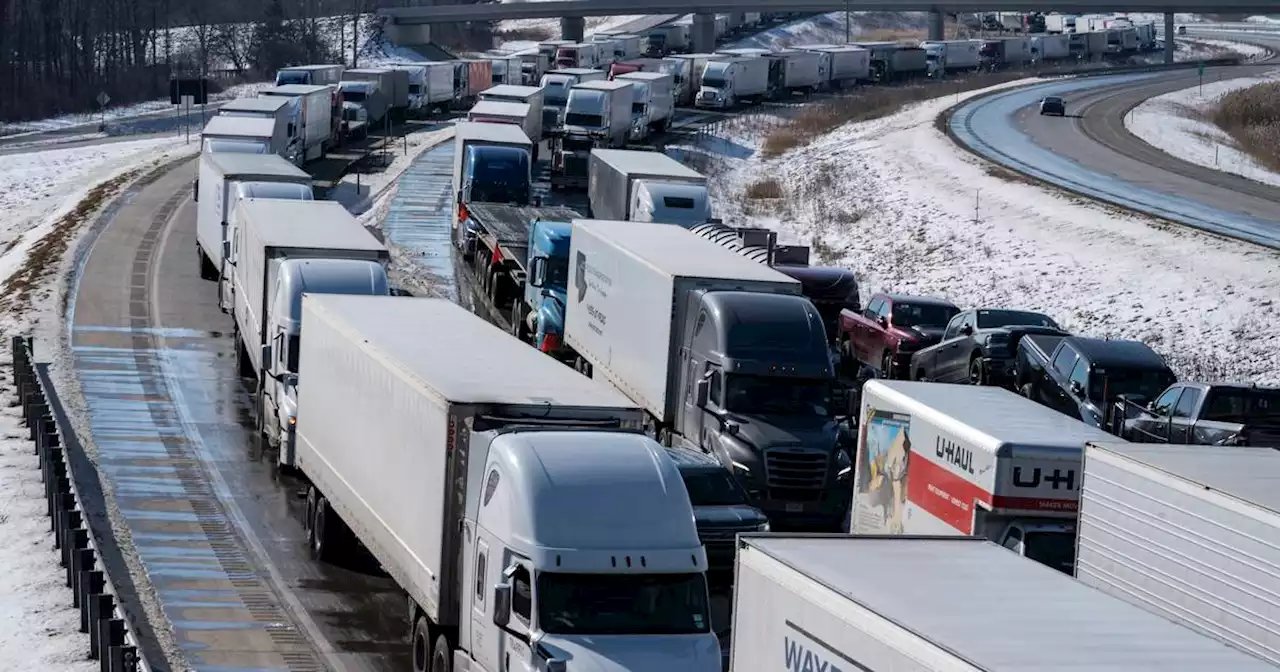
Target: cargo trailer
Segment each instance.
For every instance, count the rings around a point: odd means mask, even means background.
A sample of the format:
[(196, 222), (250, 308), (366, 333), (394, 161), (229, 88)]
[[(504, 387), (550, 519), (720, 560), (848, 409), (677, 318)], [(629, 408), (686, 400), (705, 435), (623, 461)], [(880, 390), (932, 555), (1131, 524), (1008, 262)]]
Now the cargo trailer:
[(202, 153), (219, 153), (224, 152), (258, 154), (274, 154), (283, 158), (289, 151), (288, 138), (272, 119), (214, 116), (206, 124), (201, 134), (202, 146)]
[(525, 129), (530, 139), (536, 142), (545, 136), (544, 119), (544, 91), (543, 87), (507, 85), (501, 85), (493, 87), (482, 92), (479, 97), (480, 102), (486, 101), (520, 103), (528, 105), (530, 109), (529, 126)]
[(589, 161), (589, 217), (607, 220), (653, 222), (679, 225), (688, 228), (707, 222), (712, 217), (706, 177), (661, 152), (598, 149), (592, 151)]
[(278, 97), (236, 99), (223, 104), (217, 111), (218, 116), (270, 119), (276, 123), (277, 135), (282, 134), (288, 139), (288, 149), (283, 157), (292, 163), (300, 164), (305, 161), (302, 145), (302, 112), (300, 100)]
[(259, 91), (259, 98), (283, 97), (294, 99), (300, 112), (300, 124), (302, 140), (302, 155), (305, 161), (317, 160), (323, 157), (326, 150), (339, 143), (333, 117), (333, 105), (336, 89), (330, 85), (306, 85), (290, 84)]

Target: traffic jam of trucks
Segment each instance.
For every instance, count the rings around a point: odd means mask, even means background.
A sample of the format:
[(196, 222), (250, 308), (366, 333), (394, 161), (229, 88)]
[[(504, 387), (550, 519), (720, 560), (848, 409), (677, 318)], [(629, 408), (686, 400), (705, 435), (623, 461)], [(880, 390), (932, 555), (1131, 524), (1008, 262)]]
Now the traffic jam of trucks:
[[(601, 33), (582, 43), (546, 42), (519, 54), (373, 67), (300, 66), (283, 69), (260, 97), (227, 102), (206, 126), (195, 186), (198, 270), (233, 320), (237, 372), (253, 402), (258, 434), (279, 468), (304, 485), (306, 538), (314, 561), (339, 563), (366, 550), (409, 598), (405, 624), (415, 670), (754, 670), (773, 658), (787, 670), (911, 669), (996, 671), (1013, 652), (1053, 651), (1076, 667), (1253, 670), (1280, 664), (1280, 628), (1266, 601), (1280, 562), (1280, 505), (1263, 479), (1280, 464), (1280, 389), (1178, 379), (1160, 356), (1142, 343), (1072, 334), (1046, 314), (996, 306), (965, 309), (940, 297), (860, 292), (859, 278), (848, 269), (811, 264), (808, 247), (778, 244), (777, 232), (721, 222), (705, 176), (649, 145), (669, 131), (680, 107), (730, 110), (744, 104), (853, 86), (1095, 53), (1087, 35), (1130, 28), (1048, 15), (1045, 35), (987, 40), (809, 45), (687, 54), (687, 25), (675, 22), (639, 34)], [(454, 260), (468, 294), (465, 308), (445, 300), (407, 297), (389, 281), (390, 249), (340, 204), (320, 199), (304, 166), (345, 143), (414, 118), (446, 112), (455, 117), (448, 205)], [(728, 604), (731, 623), (712, 615), (718, 599)], [(955, 625), (979, 616), (982, 631)], [(1004, 600), (1010, 588), (1035, 598)]]

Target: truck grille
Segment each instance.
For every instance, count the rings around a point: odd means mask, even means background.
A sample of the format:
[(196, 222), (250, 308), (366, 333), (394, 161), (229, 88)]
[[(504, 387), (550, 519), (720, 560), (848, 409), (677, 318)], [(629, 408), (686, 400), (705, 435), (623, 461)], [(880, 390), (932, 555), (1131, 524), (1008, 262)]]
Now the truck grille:
[(563, 165), (565, 173), (571, 175), (585, 175), (588, 170), (588, 159), (576, 156), (565, 156)]
[(821, 494), (828, 469), (828, 458), (825, 454), (810, 452), (792, 452), (784, 449), (766, 451), (765, 457), (767, 481), (773, 498), (789, 500), (809, 500)]

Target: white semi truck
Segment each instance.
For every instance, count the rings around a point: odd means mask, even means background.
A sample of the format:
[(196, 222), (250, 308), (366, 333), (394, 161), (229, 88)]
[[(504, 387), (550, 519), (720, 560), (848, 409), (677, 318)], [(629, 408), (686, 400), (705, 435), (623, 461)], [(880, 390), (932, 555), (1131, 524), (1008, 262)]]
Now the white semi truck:
[(643, 134), (666, 131), (671, 125), (674, 114), (675, 103), (674, 78), (672, 74), (664, 72), (631, 72), (617, 75), (614, 80), (632, 83), (633, 90), (632, 114), (635, 128), (632, 133), (637, 131)]
[(1276, 668), (1222, 643), (1007, 552), (988, 541), (969, 537), (872, 538), (746, 534), (739, 537), (734, 598), (730, 669), (847, 672), (875, 670), (925, 672), (1031, 672), (1057, 670), (1123, 671), (1150, 670), (1260, 672)]
[(919, 44), (925, 50), (930, 75), (935, 76), (939, 74), (964, 70), (977, 70), (981, 64), (981, 52), (984, 42), (980, 40), (941, 40), (939, 41), (924, 41)]
[(854, 46), (846, 45), (830, 45), (816, 44), (798, 46), (792, 48), (818, 53), (822, 60), (820, 67), (824, 74), (827, 87), (835, 89), (843, 88), (871, 78), (870, 61), (871, 51)]
[(303, 301), (302, 365), (307, 371), (298, 410), (298, 467), (311, 484), (307, 500), (307, 529), (313, 556), (319, 560), (341, 557), (358, 540), (408, 595), (414, 672), (449, 670), (669, 670), (673, 672), (720, 672), (720, 649), (710, 624), (705, 553), (697, 535), (690, 500), (675, 464), (655, 442), (633, 431), (643, 414), (618, 393), (578, 375), (448, 300), (308, 295)]
[(290, 84), (272, 88), (260, 92), (258, 96), (268, 98), (283, 97), (295, 101), (301, 111), (302, 161), (312, 161), (323, 157), (325, 151), (338, 143), (339, 124), (333, 119), (334, 101), (337, 90), (335, 86)]
[[(469, 122), (513, 125), (521, 129), (529, 139), (541, 138), (541, 118), (535, 115), (532, 106), (524, 103), (481, 99), (468, 111), (466, 120)], [(537, 161), (539, 144), (535, 142), (532, 146), (533, 150), (532, 154), (533, 162)]]
[(277, 125), (277, 135), (283, 129), (284, 136), (288, 138), (288, 149), (284, 155), (285, 160), (301, 165), (305, 160), (301, 134), (302, 130), (302, 110), (298, 100), (278, 97), (260, 97), (236, 99), (223, 104), (218, 111), (219, 116), (242, 118), (269, 119)]
[(699, 91), (695, 100), (695, 106), (703, 108), (730, 109), (744, 102), (761, 100), (769, 91), (769, 60), (762, 57), (745, 57), (723, 56), (707, 61), (701, 75)]
[(1186, 446), (1125, 443), (1092, 443), (1086, 448), (1080, 506), (1076, 579), (1280, 666), (1280, 615), (1274, 606), (1280, 591), (1280, 493), (1274, 484), (1280, 471), (1280, 453), (1273, 448), (1229, 446)]
[(870, 380), (863, 388), (849, 532), (854, 534), (951, 535), (982, 535), (1023, 555), (1070, 574), (1073, 569), (1075, 545), (1075, 527), (1084, 445), (1090, 441), (1115, 440), (1114, 436), (1005, 389), (904, 381)]
[(396, 70), (402, 70), (408, 73), (408, 112), (413, 115), (424, 116), (432, 112), (444, 112), (452, 105), (454, 93), (454, 65), (449, 62), (422, 62), (420, 63), (398, 63), (388, 66)]
[(251, 199), (239, 202), (233, 215), (232, 242), (229, 258), (232, 279), (229, 299), (234, 317), (238, 372), (243, 377), (254, 381), (259, 430), (271, 446), (280, 446), (278, 461), (284, 467), (294, 467), (294, 417), (299, 369), (302, 295), (322, 293), (374, 295), (390, 294), (385, 267), (389, 260), (388, 250), (339, 203), (331, 201), (293, 201), (269, 199)]
[(706, 177), (661, 152), (598, 149), (591, 152), (588, 169), (589, 214), (593, 218), (619, 221), (623, 220), (675, 224), (688, 228), (705, 223), (711, 218), (710, 201)]
[(599, 147), (625, 147), (632, 128), (632, 113), (633, 87), (629, 81), (596, 80), (576, 84), (571, 88), (564, 110), (562, 130), (566, 135), (588, 137)]
[(679, 227), (666, 224), (575, 219), (571, 228), (564, 339), (578, 356), (577, 368), (612, 384), (648, 412), (650, 427), (663, 443), (712, 453), (737, 478), (754, 502), (781, 528), (839, 531), (848, 502), (850, 462), (840, 443), (832, 397), (834, 376), (821, 317), (796, 280)]
[(195, 182), (194, 199), (197, 204), (197, 251), (201, 278), (207, 280), (219, 280), (222, 274), (226, 248), (231, 238), (227, 235), (228, 221), (237, 203), (245, 197), (313, 200), (312, 179), (310, 175), (280, 156), (270, 154), (212, 153), (206, 152), (201, 154), (199, 161), (199, 176)]
[(272, 154), (284, 157), (289, 153), (289, 140), (284, 129), (279, 129), (273, 119), (234, 117), (217, 115), (211, 118), (206, 124), (201, 135), (201, 153), (227, 153)]

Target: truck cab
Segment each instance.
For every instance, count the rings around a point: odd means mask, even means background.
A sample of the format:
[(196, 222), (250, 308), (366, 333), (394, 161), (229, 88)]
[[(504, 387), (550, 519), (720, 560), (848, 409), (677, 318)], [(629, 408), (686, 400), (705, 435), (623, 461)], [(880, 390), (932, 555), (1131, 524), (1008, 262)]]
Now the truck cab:
[(912, 357), (915, 352), (938, 343), (944, 335), (946, 326), (961, 310), (952, 303), (941, 298), (880, 293), (872, 296), (862, 311), (842, 310), (840, 317), (840, 348), (845, 370), (853, 374), (865, 366), (884, 378), (907, 378)]
[[(496, 203), (526, 206), (532, 202), (532, 160), (531, 143), (526, 142), (523, 147), (513, 144), (487, 143), (478, 139), (464, 144), (461, 153), (460, 173), (455, 176), (456, 208), (455, 241), (464, 254), (470, 254), (474, 231), (468, 217), (467, 204), (473, 202)], [(490, 126), (495, 129), (510, 128), (524, 138), (523, 131), (511, 125), (469, 123), (473, 126)]]
[(572, 226), (570, 222), (557, 222), (538, 220), (532, 223), (529, 232), (529, 276), (524, 289), (524, 303), (528, 311), (527, 330), (533, 345), (543, 352), (566, 361), (575, 358), (573, 351), (564, 344), (563, 335), (567, 291), (570, 241)]
[(1253, 384), (1240, 384), (1183, 382), (1171, 386), (1144, 406), (1125, 399), (1118, 401), (1119, 426), (1116, 431), (1121, 437), (1133, 442), (1202, 445), (1280, 446), (1280, 388), (1259, 387)]
[(999, 529), (985, 535), (1005, 548), (1013, 551), (1019, 555), (1056, 569), (1069, 575), (1074, 575), (1075, 561), (1076, 525), (1073, 521), (1026, 518), (1014, 518), (998, 522)]
[(700, 85), (696, 99), (696, 106), (724, 109), (733, 108), (737, 103), (734, 84), (734, 62), (729, 60), (709, 60), (701, 73)]
[(1140, 341), (1099, 339), (1028, 334), (1017, 345), (1016, 386), (1024, 396), (1095, 427), (1111, 428), (1112, 405), (1119, 399), (1145, 404), (1176, 381), (1175, 375), (1160, 356)]
[(226, 152), (233, 153), (268, 154), (286, 151), (286, 147), (273, 147), (272, 143), (276, 132), (276, 122), (270, 119), (230, 117), (218, 115), (209, 120), (202, 133), (202, 152), (215, 153)]

